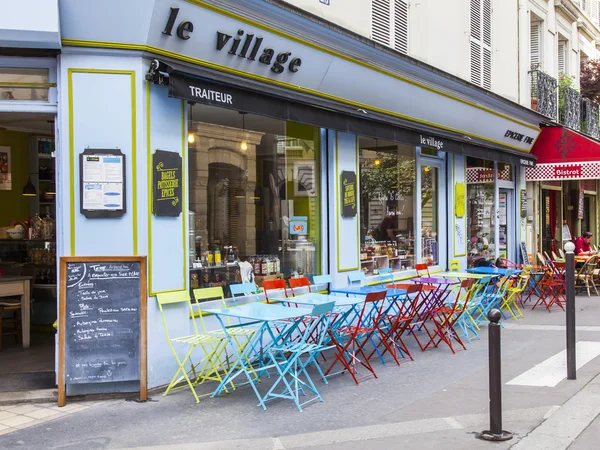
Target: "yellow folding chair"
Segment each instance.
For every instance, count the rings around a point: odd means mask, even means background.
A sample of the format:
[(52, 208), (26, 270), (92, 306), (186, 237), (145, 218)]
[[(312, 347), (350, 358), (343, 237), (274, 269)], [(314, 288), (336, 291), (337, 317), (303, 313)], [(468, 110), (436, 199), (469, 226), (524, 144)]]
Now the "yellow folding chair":
[(517, 319), (517, 313), (520, 317), (524, 317), (522, 312), (517, 303), (518, 300), (524, 291), (528, 284), (531, 273), (531, 268), (524, 268), (522, 272), (517, 276), (516, 280), (508, 280), (511, 284), (506, 290), (504, 299), (501, 303), (501, 308), (506, 308), (515, 320)]
[(458, 259), (448, 260), (449, 267), (449, 271), (452, 272), (460, 272), (460, 263)]
[[(207, 331), (204, 321), (200, 305), (202, 301), (214, 299), (220, 299), (223, 307), (227, 307), (224, 296), (223, 288), (219, 287), (200, 288), (193, 290), (193, 295), (196, 303), (197, 311), (192, 315), (199, 319), (203, 332), (220, 338), (227, 339), (227, 335), (223, 329), (211, 331)], [(241, 351), (242, 351), (257, 330), (254, 328), (236, 326), (232, 323), (231, 318), (227, 317), (227, 332)], [(228, 368), (230, 367), (230, 355), (225, 348), (225, 362)], [(245, 343), (242, 339), (245, 338)]]
[[(225, 349), (228, 341), (224, 338), (216, 335), (198, 333), (196, 321), (192, 319), (194, 334), (177, 337), (170, 337), (164, 308), (176, 305), (187, 304), (189, 314), (193, 314), (191, 299), (187, 291), (176, 291), (178, 292), (163, 293), (156, 296), (167, 341), (179, 367), (164, 393), (165, 397), (172, 390), (177, 390), (186, 386), (176, 386), (184, 380), (191, 390), (198, 404), (199, 398), (194, 385), (209, 380), (221, 382), (223, 378), (219, 372), (222, 367), (220, 355)], [(200, 347), (205, 355), (197, 364), (192, 363), (191, 356), (196, 347)], [(173, 344), (189, 345), (189, 349), (183, 358), (180, 357)], [(185, 369), (189, 361), (190, 369)], [(190, 373), (194, 379), (193, 383), (190, 378)]]

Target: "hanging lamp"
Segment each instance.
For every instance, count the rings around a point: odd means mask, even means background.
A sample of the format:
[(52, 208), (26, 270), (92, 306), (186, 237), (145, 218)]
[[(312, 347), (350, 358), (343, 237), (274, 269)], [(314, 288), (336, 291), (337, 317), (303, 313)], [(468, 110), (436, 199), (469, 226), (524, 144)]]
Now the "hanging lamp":
[[(244, 135), (245, 135), (245, 115), (248, 113), (240, 111), (239, 113), (242, 115), (242, 127)], [(240, 146), (241, 150), (246, 151), (248, 147), (246, 140), (242, 140), (242, 141)]]

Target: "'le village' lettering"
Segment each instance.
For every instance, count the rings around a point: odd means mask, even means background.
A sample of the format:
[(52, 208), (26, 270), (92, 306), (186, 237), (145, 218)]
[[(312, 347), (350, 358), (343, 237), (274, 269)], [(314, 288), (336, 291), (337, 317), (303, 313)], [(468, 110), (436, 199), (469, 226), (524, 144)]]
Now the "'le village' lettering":
[[(267, 65), (271, 65), (271, 71), (277, 74), (283, 73), (287, 63), (287, 69), (293, 73), (297, 73), (302, 63), (301, 58), (297, 57), (291, 58), (292, 52), (281, 52), (276, 55), (274, 49), (265, 47), (259, 57), (263, 40), (263, 38), (247, 32), (239, 28), (235, 36), (217, 31), (216, 50), (221, 51), (231, 42), (228, 53), (251, 61), (255, 61), (257, 56), (258, 62)], [(189, 40), (194, 29), (194, 24), (190, 21), (181, 21), (176, 29), (176, 33), (177, 37), (183, 40)], [(169, 17), (165, 28), (161, 33), (171, 37), (179, 11), (179, 8), (175, 8), (171, 7)], [(242, 38), (245, 35), (244, 41), (242, 45)]]

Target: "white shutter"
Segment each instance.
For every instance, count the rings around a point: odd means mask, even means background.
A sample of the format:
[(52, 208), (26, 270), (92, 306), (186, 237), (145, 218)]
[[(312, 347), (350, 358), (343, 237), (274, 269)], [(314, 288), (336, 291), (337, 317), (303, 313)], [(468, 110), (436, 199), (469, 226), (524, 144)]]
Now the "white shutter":
[(374, 41), (387, 46), (390, 46), (390, 27), (391, 23), (390, 19), (391, 15), (390, 0), (372, 0), (372, 38)]
[(492, 86), (492, 0), (470, 0), (470, 36), (471, 72), (471, 82), (490, 90)]
[(394, 21), (394, 49), (402, 53), (407, 54), (408, 52), (408, 4), (406, 0), (395, 0)]
[(565, 62), (566, 55), (565, 54), (566, 46), (566, 42), (562, 40), (559, 40), (558, 45), (558, 74), (565, 74), (566, 69)]
[(540, 39), (540, 34), (541, 24), (538, 20), (534, 22), (531, 22), (530, 29), (530, 64), (532, 70), (536, 69), (540, 67), (541, 57), (540, 50), (541, 46)]
[(592, 21), (595, 25), (600, 26), (600, 1), (598, 0), (592, 0), (591, 5), (591, 17)]

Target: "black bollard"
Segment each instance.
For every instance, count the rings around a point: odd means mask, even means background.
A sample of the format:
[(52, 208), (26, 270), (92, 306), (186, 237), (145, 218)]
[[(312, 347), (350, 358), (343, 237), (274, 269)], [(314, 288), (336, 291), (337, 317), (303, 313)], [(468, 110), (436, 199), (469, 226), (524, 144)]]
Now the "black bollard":
[(502, 391), (501, 368), (501, 327), (498, 323), (502, 317), (501, 312), (497, 309), (492, 309), (487, 315), (489, 322), (488, 338), (489, 340), (489, 392), (490, 414), (490, 429), (477, 434), (478, 438), (489, 441), (504, 441), (512, 439), (512, 433), (502, 430)]
[(565, 266), (566, 276), (566, 343), (567, 367), (567, 380), (576, 380), (576, 337), (575, 289), (575, 277), (574, 244), (570, 242), (565, 243), (566, 262)]

